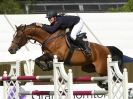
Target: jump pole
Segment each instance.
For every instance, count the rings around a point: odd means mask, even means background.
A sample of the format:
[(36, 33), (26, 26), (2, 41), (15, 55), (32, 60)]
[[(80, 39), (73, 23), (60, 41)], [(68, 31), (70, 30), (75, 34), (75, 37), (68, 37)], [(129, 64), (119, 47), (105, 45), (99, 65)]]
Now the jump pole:
[[(49, 76), (51, 75), (47, 76), (16, 76), (18, 77), (6, 76), (7, 77), (4, 76), (0, 77), (0, 81), (4, 81), (2, 80), (8, 81), (12, 80), (13, 81), (19, 80), (20, 81), (25, 81), (29, 80), (30, 82), (30, 80), (34, 82), (35, 81), (39, 80), (43, 80), (45, 83), (45, 79), (48, 83), (48, 81), (52, 81), (53, 77), (54, 76)], [(5, 71), (5, 73), (6, 73), (6, 72)]]
[[(88, 91), (73, 91), (73, 95), (104, 95), (108, 93), (107, 91), (95, 90), (92, 91), (92, 90)], [(19, 92), (20, 95), (55, 95), (54, 91), (43, 91), (35, 90), (33, 91), (29, 91)], [(65, 95), (65, 93), (62, 93), (62, 95)], [(68, 97), (67, 99), (69, 99)], [(61, 94), (61, 91), (60, 92)], [(70, 99), (71, 99), (71, 98), (70, 97)]]
[[(8, 81), (12, 80), (13, 81), (19, 80), (20, 81), (26, 81), (24, 82), (29, 81), (30, 81), (34, 82), (40, 80), (41, 81), (42, 79), (42, 82), (52, 82), (53, 80), (53, 76), (49, 75), (45, 76), (15, 76), (17, 77), (11, 76), (0, 76), (0, 81), (4, 81), (2, 80)], [(98, 81), (102, 81), (107, 80), (107, 76), (101, 77), (92, 77), (87, 75), (87, 76), (74, 77), (73, 80), (73, 82), (83, 82)], [(5, 72), (4, 72), (5, 74), (7, 73)]]

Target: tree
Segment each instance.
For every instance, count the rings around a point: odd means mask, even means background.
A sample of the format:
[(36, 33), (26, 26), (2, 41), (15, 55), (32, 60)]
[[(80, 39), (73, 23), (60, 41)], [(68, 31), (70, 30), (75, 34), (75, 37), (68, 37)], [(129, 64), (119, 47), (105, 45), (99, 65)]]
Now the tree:
[(22, 9), (20, 4), (18, 4), (20, 3), (16, 1), (18, 0), (0, 0), (0, 14), (17, 14), (24, 13), (24, 10)]
[(128, 2), (124, 5), (122, 7), (116, 8), (111, 8), (111, 11), (116, 12), (133, 12), (133, 0), (128, 0)]

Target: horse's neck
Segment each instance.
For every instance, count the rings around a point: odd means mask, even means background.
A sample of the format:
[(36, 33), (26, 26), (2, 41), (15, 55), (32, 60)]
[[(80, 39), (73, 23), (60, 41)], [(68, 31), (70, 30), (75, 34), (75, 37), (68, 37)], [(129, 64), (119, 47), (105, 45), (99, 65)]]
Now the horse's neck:
[(29, 34), (30, 39), (32, 39), (42, 44), (43, 43), (48, 39), (54, 38), (55, 37), (59, 37), (57, 36), (65, 33), (65, 31), (63, 30), (57, 30), (55, 33), (51, 34), (41, 28), (34, 26), (29, 27), (31, 26), (28, 27), (32, 29), (29, 29), (29, 32), (27, 28), (27, 30), (28, 36)]
[(28, 35), (30, 39), (32, 39), (40, 43), (44, 43), (42, 42), (51, 35), (52, 34), (50, 34), (44, 30), (38, 27), (37, 26), (35, 30), (34, 26), (32, 30), (31, 28), (32, 31), (29, 31)]

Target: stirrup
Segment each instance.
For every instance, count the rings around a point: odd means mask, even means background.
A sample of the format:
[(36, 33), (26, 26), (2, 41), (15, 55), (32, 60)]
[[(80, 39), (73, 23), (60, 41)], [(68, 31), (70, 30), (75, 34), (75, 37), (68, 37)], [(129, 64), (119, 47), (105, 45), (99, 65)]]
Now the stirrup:
[(87, 38), (85, 31), (84, 33), (82, 33), (76, 36), (78, 37), (84, 39), (82, 38)]
[(90, 56), (92, 53), (91, 52), (87, 53), (89, 52), (85, 52), (87, 56)]
[(88, 57), (89, 56), (92, 54), (91, 49), (89, 47), (87, 52), (85, 49), (85, 52)]

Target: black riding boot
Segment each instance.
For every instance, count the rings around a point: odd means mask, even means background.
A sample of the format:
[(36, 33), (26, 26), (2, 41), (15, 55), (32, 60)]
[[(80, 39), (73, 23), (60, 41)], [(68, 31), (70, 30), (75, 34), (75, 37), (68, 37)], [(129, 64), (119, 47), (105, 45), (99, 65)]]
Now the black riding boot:
[[(83, 48), (83, 49), (87, 55), (88, 56), (89, 55), (90, 57), (91, 53), (91, 50), (88, 46), (88, 41), (83, 41), (83, 39), (84, 37), (79, 36), (81, 37), (77, 36), (76, 40), (75, 40), (78, 45), (82, 48)], [(85, 36), (84, 34), (83, 36)]]

